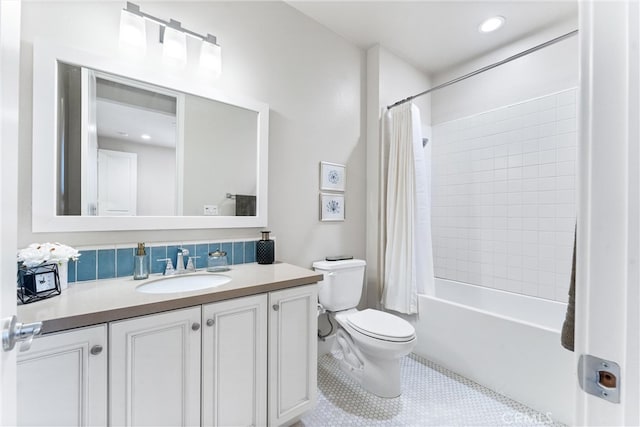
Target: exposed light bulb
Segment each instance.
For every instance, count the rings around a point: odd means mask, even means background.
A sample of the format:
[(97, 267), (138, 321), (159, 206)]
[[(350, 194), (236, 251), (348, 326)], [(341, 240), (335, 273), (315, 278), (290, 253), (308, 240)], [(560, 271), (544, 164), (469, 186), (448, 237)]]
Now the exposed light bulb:
[(501, 16), (495, 16), (485, 20), (479, 27), (479, 31), (485, 33), (491, 32), (496, 30), (503, 26), (505, 22), (505, 18)]
[(119, 42), (121, 47), (133, 47), (144, 50), (146, 47), (146, 34), (145, 21), (143, 17), (134, 14), (123, 9), (121, 12)]
[(164, 30), (163, 49), (163, 60), (166, 62), (181, 66), (186, 65), (187, 59), (186, 34), (183, 32), (167, 26)]
[(222, 63), (221, 62), (221, 47), (218, 45), (207, 41), (203, 41), (201, 46), (200, 59), (200, 68), (205, 71), (210, 72), (215, 78), (221, 74)]

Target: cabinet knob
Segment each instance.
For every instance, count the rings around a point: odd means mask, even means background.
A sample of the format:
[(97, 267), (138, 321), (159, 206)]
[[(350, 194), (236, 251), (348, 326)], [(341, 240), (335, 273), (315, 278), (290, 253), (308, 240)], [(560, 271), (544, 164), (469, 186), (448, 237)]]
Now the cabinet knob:
[(201, 323), (195, 322), (192, 325), (192, 329), (193, 331), (197, 331), (199, 330), (201, 325), (199, 324)]
[(93, 355), (98, 355), (102, 352), (103, 348), (101, 345), (95, 345), (91, 348), (90, 353)]
[(280, 307), (279, 306), (278, 304), (273, 304), (272, 308), (273, 308), (274, 311), (278, 311)]
[(215, 324), (215, 320), (213, 319), (208, 319), (206, 322), (207, 326), (211, 327), (212, 326)]

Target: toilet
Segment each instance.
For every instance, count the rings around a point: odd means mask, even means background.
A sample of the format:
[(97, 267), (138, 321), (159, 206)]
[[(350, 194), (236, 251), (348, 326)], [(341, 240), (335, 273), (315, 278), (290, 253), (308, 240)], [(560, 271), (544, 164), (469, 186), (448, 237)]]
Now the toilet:
[(393, 398), (401, 395), (400, 372), (400, 359), (411, 352), (416, 342), (415, 330), (410, 323), (392, 314), (373, 309), (357, 310), (356, 307), (360, 301), (364, 282), (364, 275), (366, 264), (365, 260), (351, 259), (336, 261), (318, 261), (313, 263), (313, 269), (324, 274), (324, 278), (318, 285), (318, 296), (319, 302), (337, 324), (336, 343), (342, 351), (343, 355), (340, 365), (343, 370), (358, 382), (366, 390), (380, 397)]

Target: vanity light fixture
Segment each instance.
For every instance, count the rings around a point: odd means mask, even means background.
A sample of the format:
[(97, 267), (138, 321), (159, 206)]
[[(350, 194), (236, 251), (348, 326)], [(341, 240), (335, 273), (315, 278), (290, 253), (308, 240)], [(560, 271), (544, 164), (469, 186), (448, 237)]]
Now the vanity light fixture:
[(145, 21), (137, 5), (131, 3), (127, 3), (127, 8), (122, 10), (120, 20), (120, 32), (119, 36), (120, 46), (127, 45), (144, 50), (146, 47), (146, 28)]
[(502, 16), (495, 16), (489, 18), (482, 22), (479, 27), (479, 31), (483, 33), (487, 33), (492, 32), (498, 29), (503, 26), (505, 22), (505, 18)]
[(181, 24), (177, 21), (171, 19), (169, 23), (166, 27), (162, 26), (160, 28), (160, 42), (163, 43), (163, 60), (167, 63), (172, 63), (176, 65), (186, 66), (187, 58), (186, 34), (181, 31)]
[(221, 48), (215, 36), (208, 34), (204, 36), (182, 27), (180, 22), (172, 19), (166, 21), (141, 11), (140, 6), (127, 1), (125, 8), (121, 12), (120, 41), (124, 43), (143, 48), (146, 46), (145, 20), (152, 21), (160, 26), (159, 42), (163, 44), (163, 60), (182, 65), (186, 64), (187, 56), (186, 35), (201, 41), (200, 66), (204, 69), (216, 75), (221, 73)]

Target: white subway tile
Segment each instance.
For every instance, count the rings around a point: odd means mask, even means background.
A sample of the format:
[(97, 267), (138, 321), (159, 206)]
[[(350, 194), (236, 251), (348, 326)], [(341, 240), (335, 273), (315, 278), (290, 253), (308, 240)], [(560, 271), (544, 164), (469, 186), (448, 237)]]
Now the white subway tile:
[(555, 290), (554, 286), (542, 286), (541, 284), (538, 288), (538, 297), (551, 300), (555, 300)]
[[(536, 218), (527, 218), (523, 217), (522, 221), (523, 221), (522, 226), (523, 230), (534, 231), (538, 231), (538, 219)], [(525, 206), (525, 210), (527, 209)]]
[(557, 150), (553, 149), (549, 150), (545, 150), (540, 152), (539, 155), (539, 162), (541, 165), (549, 163), (555, 163), (557, 160)]
[(540, 138), (544, 138), (549, 137), (555, 135), (556, 131), (556, 122), (551, 122), (553, 123), (548, 123), (537, 126), (539, 127), (539, 132)]
[(540, 218), (555, 218), (556, 214), (556, 206), (554, 205), (540, 205), (538, 210), (538, 214)]
[(508, 158), (508, 167), (511, 168), (518, 168), (522, 166), (523, 164), (523, 157), (522, 153), (517, 155), (510, 155)]
[(559, 134), (578, 131), (577, 130), (577, 119), (578, 118), (575, 117), (566, 119), (562, 120), (557, 121), (557, 133)]
[(539, 249), (538, 244), (524, 243), (523, 246), (523, 255), (525, 256), (538, 257)]
[(557, 137), (555, 136), (546, 136), (544, 137), (543, 137), (538, 140), (539, 146), (539, 150), (542, 151), (554, 149), (558, 148), (557, 147)]
[(552, 204), (556, 203), (556, 191), (552, 190), (547, 190), (549, 191), (541, 191), (537, 192), (538, 200), (539, 204)]
[(571, 104), (576, 104), (577, 94), (577, 93), (576, 89), (569, 89), (571, 90), (564, 91), (558, 94), (558, 106), (563, 106)]
[[(538, 181), (537, 177), (535, 178), (523, 178), (522, 183), (522, 191), (526, 194), (530, 192), (536, 192), (538, 189)], [(536, 196), (537, 197), (537, 193), (534, 193)]]
[(556, 219), (554, 218), (539, 218), (538, 221), (538, 230), (543, 231), (551, 232), (552, 231), (554, 232), (558, 230), (556, 230)]
[(522, 279), (522, 269), (518, 267), (508, 267), (507, 272), (507, 278), (510, 280), (521, 281)]
[(577, 158), (577, 151), (576, 147), (562, 147), (564, 148), (559, 148), (557, 151), (557, 156), (558, 162), (573, 161), (575, 162)]
[(542, 177), (555, 177), (557, 174), (557, 165), (554, 163), (550, 163), (548, 164), (543, 164), (539, 166), (539, 176)]
[(508, 182), (508, 192), (518, 192), (522, 191), (522, 180), (520, 179), (515, 179), (515, 177), (512, 181), (511, 178)]
[(522, 178), (527, 179), (534, 178), (538, 178), (539, 176), (539, 166), (537, 165), (534, 165), (530, 166), (526, 166), (522, 168)]

